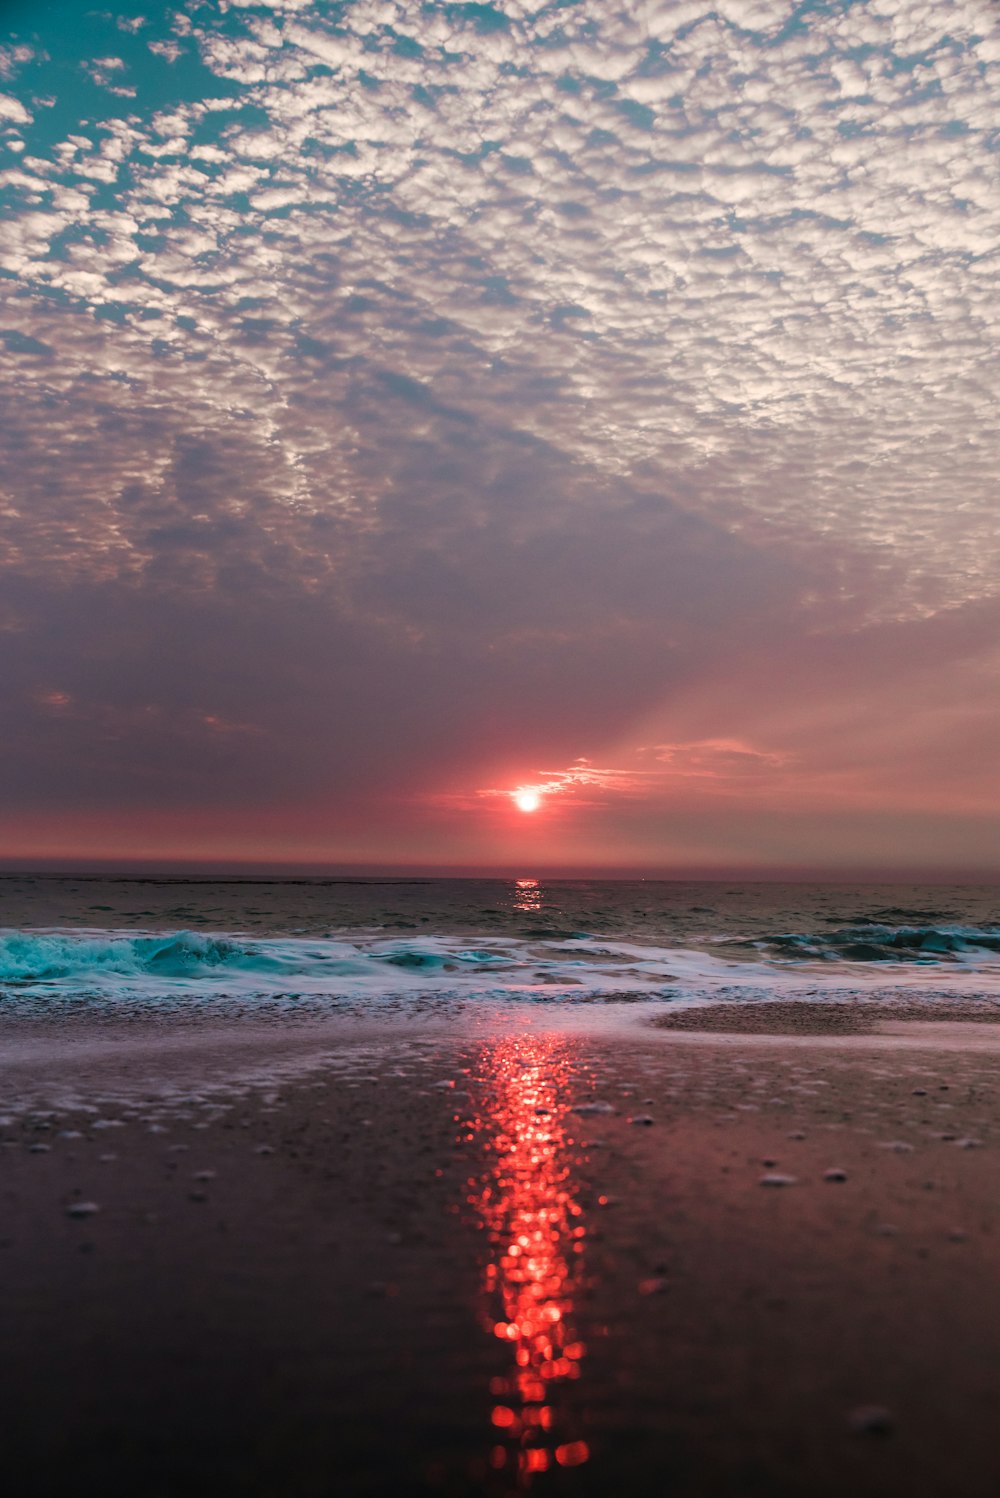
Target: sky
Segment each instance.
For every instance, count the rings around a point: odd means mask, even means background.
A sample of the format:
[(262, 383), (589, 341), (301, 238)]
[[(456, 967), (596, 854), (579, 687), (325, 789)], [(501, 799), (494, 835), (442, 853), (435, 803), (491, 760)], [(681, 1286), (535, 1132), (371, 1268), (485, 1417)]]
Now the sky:
[(1000, 871), (1000, 127), (1000, 10), (993, 0), (492, 0), (183, 0), (92, 9), (84, 0), (2, 0), (0, 36), (0, 859), (38, 861), (155, 859), (264, 865), (654, 872), (988, 873)]

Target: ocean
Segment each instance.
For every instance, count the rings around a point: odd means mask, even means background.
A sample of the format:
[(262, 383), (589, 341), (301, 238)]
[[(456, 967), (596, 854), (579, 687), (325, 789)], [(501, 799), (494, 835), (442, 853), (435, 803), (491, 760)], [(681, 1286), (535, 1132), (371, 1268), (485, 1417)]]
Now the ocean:
[(166, 878), (11, 874), (0, 877), (0, 1008), (8, 1016), (213, 1014), (218, 1017), (340, 1011), (384, 1014), (416, 1008), (445, 1015), (522, 1005), (642, 1004), (655, 1007), (851, 997), (995, 999), (1000, 993), (1000, 888), (991, 886), (737, 883), (634, 880), (371, 878)]

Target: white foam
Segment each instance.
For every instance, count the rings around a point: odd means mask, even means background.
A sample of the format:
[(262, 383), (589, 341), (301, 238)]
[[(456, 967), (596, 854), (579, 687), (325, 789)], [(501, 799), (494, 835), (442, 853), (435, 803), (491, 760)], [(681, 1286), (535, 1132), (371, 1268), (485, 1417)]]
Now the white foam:
[(0, 991), (6, 1011), (75, 1005), (138, 1006), (164, 1011), (232, 1000), (293, 1006), (309, 999), (377, 1006), (388, 1000), (429, 999), (508, 1003), (575, 1003), (646, 999), (685, 1005), (786, 996), (818, 999), (888, 991), (951, 993), (1000, 993), (1000, 966), (991, 952), (979, 962), (861, 962), (749, 957), (744, 946), (703, 951), (581, 936), (570, 939), (469, 938), (439, 933), (392, 939), (370, 933), (341, 933), (326, 938), (252, 937), (236, 932), (203, 933), (51, 928), (31, 931), (0, 931)]

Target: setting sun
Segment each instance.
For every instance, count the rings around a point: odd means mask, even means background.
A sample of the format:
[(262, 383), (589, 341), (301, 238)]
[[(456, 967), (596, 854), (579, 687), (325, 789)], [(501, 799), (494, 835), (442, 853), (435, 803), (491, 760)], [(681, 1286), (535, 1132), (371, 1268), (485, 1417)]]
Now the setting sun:
[(539, 793), (533, 790), (527, 789), (513, 793), (513, 798), (518, 808), (523, 812), (529, 813), (538, 810), (541, 804), (541, 797)]

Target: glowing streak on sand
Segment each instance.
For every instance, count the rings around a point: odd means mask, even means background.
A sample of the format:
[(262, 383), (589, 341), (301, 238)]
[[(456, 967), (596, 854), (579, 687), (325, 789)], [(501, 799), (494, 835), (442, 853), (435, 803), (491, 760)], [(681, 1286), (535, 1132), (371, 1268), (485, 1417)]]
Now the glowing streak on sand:
[(589, 1447), (578, 1435), (568, 1394), (579, 1378), (586, 1349), (575, 1325), (575, 1301), (582, 1284), (586, 1230), (571, 1171), (565, 1122), (572, 1067), (557, 1040), (528, 1036), (501, 1040), (484, 1053), (481, 1074), (487, 1083), (481, 1114), (474, 1124), (487, 1152), (488, 1165), (480, 1178), (471, 1180), (469, 1201), (489, 1236), (490, 1258), (485, 1271), (486, 1325), (510, 1353), (510, 1372), (491, 1379), (493, 1443), (488, 1460), (493, 1471), (503, 1471), (520, 1492), (529, 1487), (535, 1475), (553, 1468), (581, 1465), (589, 1459)]

